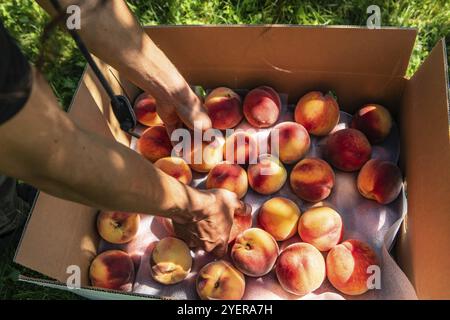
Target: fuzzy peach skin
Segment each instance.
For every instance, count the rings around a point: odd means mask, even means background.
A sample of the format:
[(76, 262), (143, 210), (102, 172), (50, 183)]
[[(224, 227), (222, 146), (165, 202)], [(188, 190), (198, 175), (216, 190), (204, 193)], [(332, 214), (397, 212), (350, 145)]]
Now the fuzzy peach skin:
[(361, 169), (358, 175), (357, 182), (357, 186), (360, 194), (366, 198), (374, 200), (381, 204), (388, 204), (395, 200), (401, 192), (402, 184), (402, 175), (398, 166), (391, 162), (377, 159), (371, 159)]
[(336, 211), (328, 207), (323, 206), (321, 207), (314, 207), (307, 210), (300, 218), (298, 225), (298, 233), (302, 240), (312, 245), (321, 251), (327, 252), (341, 241), (343, 234), (343, 225), (341, 217)]
[(174, 236), (176, 235), (174, 229), (172, 221), (170, 218), (163, 217), (159, 216), (155, 216), (154, 218), (159, 224), (163, 226), (165, 231), (167, 232), (168, 236)]
[(250, 91), (246, 96), (244, 100), (243, 111), (245, 117), (252, 127), (263, 128), (272, 126), (279, 118), (281, 107), (281, 101), (279, 95), (273, 88), (266, 86), (260, 86)]
[(251, 206), (246, 204), (245, 209), (241, 210), (235, 210), (234, 213), (233, 220), (233, 224), (231, 229), (229, 238), (228, 243), (232, 243), (237, 237), (240, 234), (244, 231), (252, 227), (252, 217), (251, 213), (252, 209)]
[(231, 258), (236, 268), (246, 275), (254, 277), (259, 277), (268, 273), (272, 270), (278, 256), (279, 248), (275, 239), (267, 232), (258, 228), (250, 228), (238, 235), (231, 250)]
[(191, 184), (192, 178), (192, 174), (191, 170), (189, 166), (184, 159), (176, 157), (165, 157), (157, 160), (154, 165), (158, 168), (167, 174), (173, 177), (179, 181), (187, 185)]
[(148, 128), (144, 131), (142, 135), (137, 142), (137, 150), (146, 158), (152, 162), (154, 162), (161, 158), (170, 156), (172, 149), (172, 145), (168, 134), (165, 127), (160, 125), (159, 125)]
[(131, 291), (135, 274), (133, 262), (131, 258), (126, 252), (119, 250), (107, 250), (95, 257), (90, 266), (89, 271), (89, 275), (92, 286), (101, 288), (125, 291)]
[(254, 191), (264, 195), (269, 195), (274, 193), (280, 190), (283, 186), (287, 178), (287, 174), (286, 170), (281, 162), (275, 157), (270, 155), (269, 155), (265, 154), (260, 156), (257, 164), (250, 164), (247, 170), (248, 180), (251, 187)]
[(160, 240), (153, 249), (150, 260), (151, 274), (154, 280), (160, 283), (168, 285), (178, 283), (184, 280), (188, 275), (192, 266), (192, 258), (188, 246), (180, 239), (173, 237), (167, 237)]
[(372, 274), (368, 268), (369, 266), (378, 265), (377, 256), (370, 246), (362, 241), (352, 239), (344, 242), (336, 246), (330, 250), (326, 258), (327, 276), (331, 284), (338, 290), (347, 295), (359, 295), (368, 291), (367, 280)]
[(378, 104), (366, 104), (354, 115), (352, 120), (351, 127), (359, 130), (363, 132), (371, 143), (373, 144), (382, 142), (389, 134), (391, 130), (392, 126), (392, 118), (388, 110), (384, 107)]
[(327, 158), (333, 166), (340, 170), (350, 172), (359, 170), (371, 157), (372, 148), (366, 136), (359, 130), (349, 128), (347, 129), (343, 129), (335, 132), (327, 138), (326, 149)]
[(103, 211), (98, 214), (97, 219), (97, 228), (98, 232), (103, 239), (111, 243), (117, 244), (121, 244), (129, 242), (135, 238), (139, 230), (140, 218), (139, 214), (135, 213), (131, 213), (112, 211)]
[(301, 296), (308, 294), (319, 288), (325, 279), (326, 273), (325, 262), (321, 253), (313, 246), (307, 243), (301, 242), (289, 245), (282, 251), (278, 259), (275, 269), (278, 280), (283, 289), (290, 293)]
[[(211, 142), (204, 141), (200, 144), (193, 143), (191, 147), (191, 152), (187, 159), (189, 159), (189, 165), (193, 171), (202, 173), (206, 173), (210, 171), (214, 166), (223, 161), (223, 139), (219, 139)], [(196, 151), (200, 155), (200, 159), (196, 159)]]
[(162, 121), (157, 113), (156, 108), (156, 100), (148, 93), (144, 92), (137, 97), (134, 103), (134, 110), (138, 122), (146, 126), (164, 125)]
[(243, 274), (235, 268), (228, 262), (223, 260), (217, 260), (206, 265), (199, 271), (196, 283), (196, 289), (199, 296), (202, 300), (239, 300), (243, 297), (245, 290), (245, 278)]
[(282, 162), (286, 164), (292, 164), (303, 158), (310, 148), (310, 138), (308, 133), (302, 125), (294, 122), (284, 122), (275, 126), (271, 131), (268, 141), (269, 150), (271, 150), (271, 153), (277, 155)]
[(324, 94), (318, 91), (312, 91), (300, 98), (295, 109), (295, 121), (304, 126), (309, 133), (318, 136), (324, 136), (330, 133), (337, 124), (339, 120), (339, 105), (331, 94)]
[(231, 89), (224, 87), (220, 87), (213, 90), (206, 96), (204, 104), (212, 123), (212, 127), (218, 129), (222, 130), (235, 127), (240, 123), (243, 118), (242, 102), (240, 96)]
[(276, 241), (283, 241), (292, 237), (297, 231), (297, 227), (301, 212), (297, 205), (292, 200), (282, 197), (275, 197), (266, 201), (261, 207), (257, 217), (259, 226), (273, 236)]
[(207, 177), (206, 184), (206, 189), (222, 188), (226, 189), (235, 193), (240, 199), (244, 197), (248, 190), (248, 186), (247, 173), (243, 168), (236, 164), (228, 163), (224, 162), (216, 165), (209, 173)]
[(301, 199), (311, 202), (317, 202), (326, 199), (330, 194), (335, 182), (335, 175), (333, 170), (327, 162), (318, 158), (305, 158), (297, 163), (292, 170), (290, 176), (290, 183), (292, 191)]
[(236, 132), (227, 137), (225, 141), (224, 148), (224, 159), (230, 162), (242, 165), (246, 165), (250, 163), (256, 163), (258, 156), (258, 143), (257, 139), (250, 134), (243, 131), (236, 131)]

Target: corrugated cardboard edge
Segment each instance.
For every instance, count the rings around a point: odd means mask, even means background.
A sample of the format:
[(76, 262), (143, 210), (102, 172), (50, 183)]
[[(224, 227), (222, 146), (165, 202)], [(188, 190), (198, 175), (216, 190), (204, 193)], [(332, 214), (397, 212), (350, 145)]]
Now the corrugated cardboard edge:
[(435, 47), (419, 69), (408, 82), (403, 100), (402, 135), (403, 156), (406, 173), (408, 200), (408, 214), (401, 230), (401, 234), (397, 248), (398, 262), (410, 279), (415, 287), (419, 298), (426, 299), (450, 298), (450, 166), (448, 81), (445, 40), (441, 40)]

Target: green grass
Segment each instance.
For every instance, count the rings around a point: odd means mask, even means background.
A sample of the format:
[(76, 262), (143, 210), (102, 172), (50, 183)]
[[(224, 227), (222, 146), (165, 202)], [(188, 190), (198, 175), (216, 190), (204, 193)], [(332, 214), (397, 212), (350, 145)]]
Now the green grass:
[[(130, 0), (128, 2), (142, 24), (154, 25), (163, 24), (271, 24), (336, 25), (365, 25), (367, 17), (366, 8), (373, 3), (381, 7), (382, 26), (417, 27), (419, 32), (407, 74), (412, 75), (439, 39), (450, 34), (450, 2), (446, 0), (404, 0), (400, 1), (390, 0), (383, 1), (367, 0), (322, 1), (316, 0), (306, 1), (268, 0), (264, 1), (256, 0), (213, 0), (209, 1), (193, 0), (154, 0), (150, 1)], [(49, 21), (48, 17), (33, 0), (3, 0), (0, 4), (0, 17), (8, 29), (18, 40), (21, 47), (31, 61), (36, 61), (41, 47), (41, 34), (45, 25)], [(84, 67), (84, 62), (80, 54), (76, 49), (73, 42), (65, 33), (58, 31), (49, 43), (57, 54), (43, 66), (43, 72), (50, 83), (63, 108), (67, 109)], [(20, 267), (11, 262), (18, 239), (12, 239), (6, 251), (1, 253), (0, 268), (0, 298), (23, 299), (70, 299), (76, 297), (72, 294), (16, 282), (18, 273), (32, 275), (36, 273)], [(449, 48), (449, 38), (447, 38), (447, 53)]]

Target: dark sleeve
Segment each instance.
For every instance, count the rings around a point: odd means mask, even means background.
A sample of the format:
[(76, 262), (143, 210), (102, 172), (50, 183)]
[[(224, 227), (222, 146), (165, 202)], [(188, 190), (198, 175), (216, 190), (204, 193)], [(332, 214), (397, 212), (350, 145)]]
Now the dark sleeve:
[(27, 60), (13, 39), (4, 27), (2, 22), (0, 19), (0, 125), (4, 123), (16, 115), (25, 105), (31, 92), (32, 80), (31, 68)]

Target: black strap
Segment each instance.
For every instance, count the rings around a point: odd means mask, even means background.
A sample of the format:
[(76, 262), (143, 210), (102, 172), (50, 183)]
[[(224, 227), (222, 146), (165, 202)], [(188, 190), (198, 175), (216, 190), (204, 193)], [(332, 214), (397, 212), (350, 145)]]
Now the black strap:
[[(111, 101), (112, 108), (115, 116), (119, 123), (122, 130), (136, 137), (140, 136), (134, 132), (137, 123), (135, 114), (128, 98), (123, 95), (116, 95), (93, 59), (91, 55), (81, 39), (75, 30), (68, 30), (68, 31), (74, 40), (77, 46), (83, 55), (108, 95)], [(53, 7), (60, 13), (62, 13), (62, 8), (57, 0), (51, 0)]]

